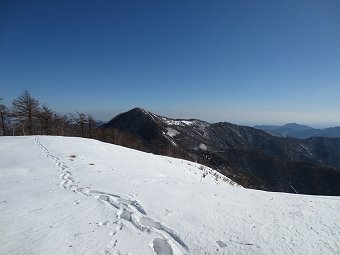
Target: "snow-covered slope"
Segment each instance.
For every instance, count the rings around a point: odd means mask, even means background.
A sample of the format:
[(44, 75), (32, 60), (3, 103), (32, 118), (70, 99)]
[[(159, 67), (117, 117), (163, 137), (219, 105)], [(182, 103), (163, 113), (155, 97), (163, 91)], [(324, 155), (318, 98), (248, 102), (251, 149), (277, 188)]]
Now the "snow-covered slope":
[(197, 254), (340, 254), (340, 197), (329, 197), (305, 196), (249, 190), (238, 186), (209, 168), (188, 161), (149, 154), (88, 139), (55, 137), (0, 137), (0, 254), (7, 254)]

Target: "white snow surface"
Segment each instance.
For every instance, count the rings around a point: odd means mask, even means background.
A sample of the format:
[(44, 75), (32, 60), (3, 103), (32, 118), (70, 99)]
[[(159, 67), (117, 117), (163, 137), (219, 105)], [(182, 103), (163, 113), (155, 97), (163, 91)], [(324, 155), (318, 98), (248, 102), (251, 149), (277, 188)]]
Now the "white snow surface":
[(145, 153), (89, 139), (58, 137), (0, 137), (0, 254), (175, 254), (340, 254), (340, 197), (313, 196), (267, 192), (246, 189), (236, 185), (216, 172), (207, 167), (188, 161)]
[(169, 127), (167, 127), (167, 133), (165, 133), (169, 136), (173, 138), (174, 137), (179, 134), (181, 134), (179, 132)]
[(195, 124), (195, 121), (183, 120), (179, 120), (169, 119), (164, 117), (162, 118), (164, 122), (168, 125), (183, 126), (190, 126)]
[(201, 143), (200, 145), (199, 143), (199, 149), (206, 151), (207, 150), (207, 146), (205, 144)]

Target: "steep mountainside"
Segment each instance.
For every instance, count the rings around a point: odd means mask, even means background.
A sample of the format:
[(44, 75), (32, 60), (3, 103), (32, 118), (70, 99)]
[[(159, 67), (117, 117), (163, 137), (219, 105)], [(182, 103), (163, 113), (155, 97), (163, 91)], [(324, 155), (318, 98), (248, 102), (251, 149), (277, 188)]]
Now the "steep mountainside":
[(333, 195), (340, 194), (340, 188), (338, 184), (340, 180), (340, 138), (331, 139), (319, 137), (302, 140), (290, 138), (276, 137), (260, 130), (249, 127), (236, 125), (224, 122), (211, 124), (203, 121), (194, 119), (186, 120), (177, 120), (160, 116), (139, 108), (135, 108), (114, 118), (103, 126), (103, 128), (113, 128), (133, 134), (137, 138), (142, 140), (145, 146), (144, 150), (159, 154), (175, 156), (193, 160), (206, 164), (217, 169), (223, 174), (244, 186), (248, 187), (275, 191), (294, 192), (313, 194), (322, 194)]

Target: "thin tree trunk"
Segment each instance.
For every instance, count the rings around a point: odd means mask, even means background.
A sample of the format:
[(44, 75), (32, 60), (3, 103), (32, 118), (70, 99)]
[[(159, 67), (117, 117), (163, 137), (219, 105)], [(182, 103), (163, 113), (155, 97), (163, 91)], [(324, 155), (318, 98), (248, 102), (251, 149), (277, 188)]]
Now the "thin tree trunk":
[(84, 123), (82, 122), (80, 123), (81, 129), (81, 137), (84, 137)]
[(3, 134), (3, 136), (6, 136), (6, 133), (5, 122), (3, 114), (1, 116), (1, 123)]
[(89, 138), (92, 138), (92, 125), (90, 121), (89, 124)]
[(28, 134), (31, 135), (32, 135), (32, 113), (30, 108), (29, 107), (28, 118)]
[(25, 131), (24, 124), (20, 122), (19, 123), (21, 124), (22, 128), (23, 136), (26, 136)]

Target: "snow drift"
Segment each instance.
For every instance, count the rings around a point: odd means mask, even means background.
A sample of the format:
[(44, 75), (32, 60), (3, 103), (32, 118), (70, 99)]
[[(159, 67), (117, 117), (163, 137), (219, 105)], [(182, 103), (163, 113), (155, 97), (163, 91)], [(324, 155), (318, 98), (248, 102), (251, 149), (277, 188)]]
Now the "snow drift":
[(59, 137), (0, 137), (0, 244), (1, 254), (193, 254), (340, 254), (340, 198), (265, 192), (242, 188), (210, 168), (188, 161), (145, 153), (88, 139)]

